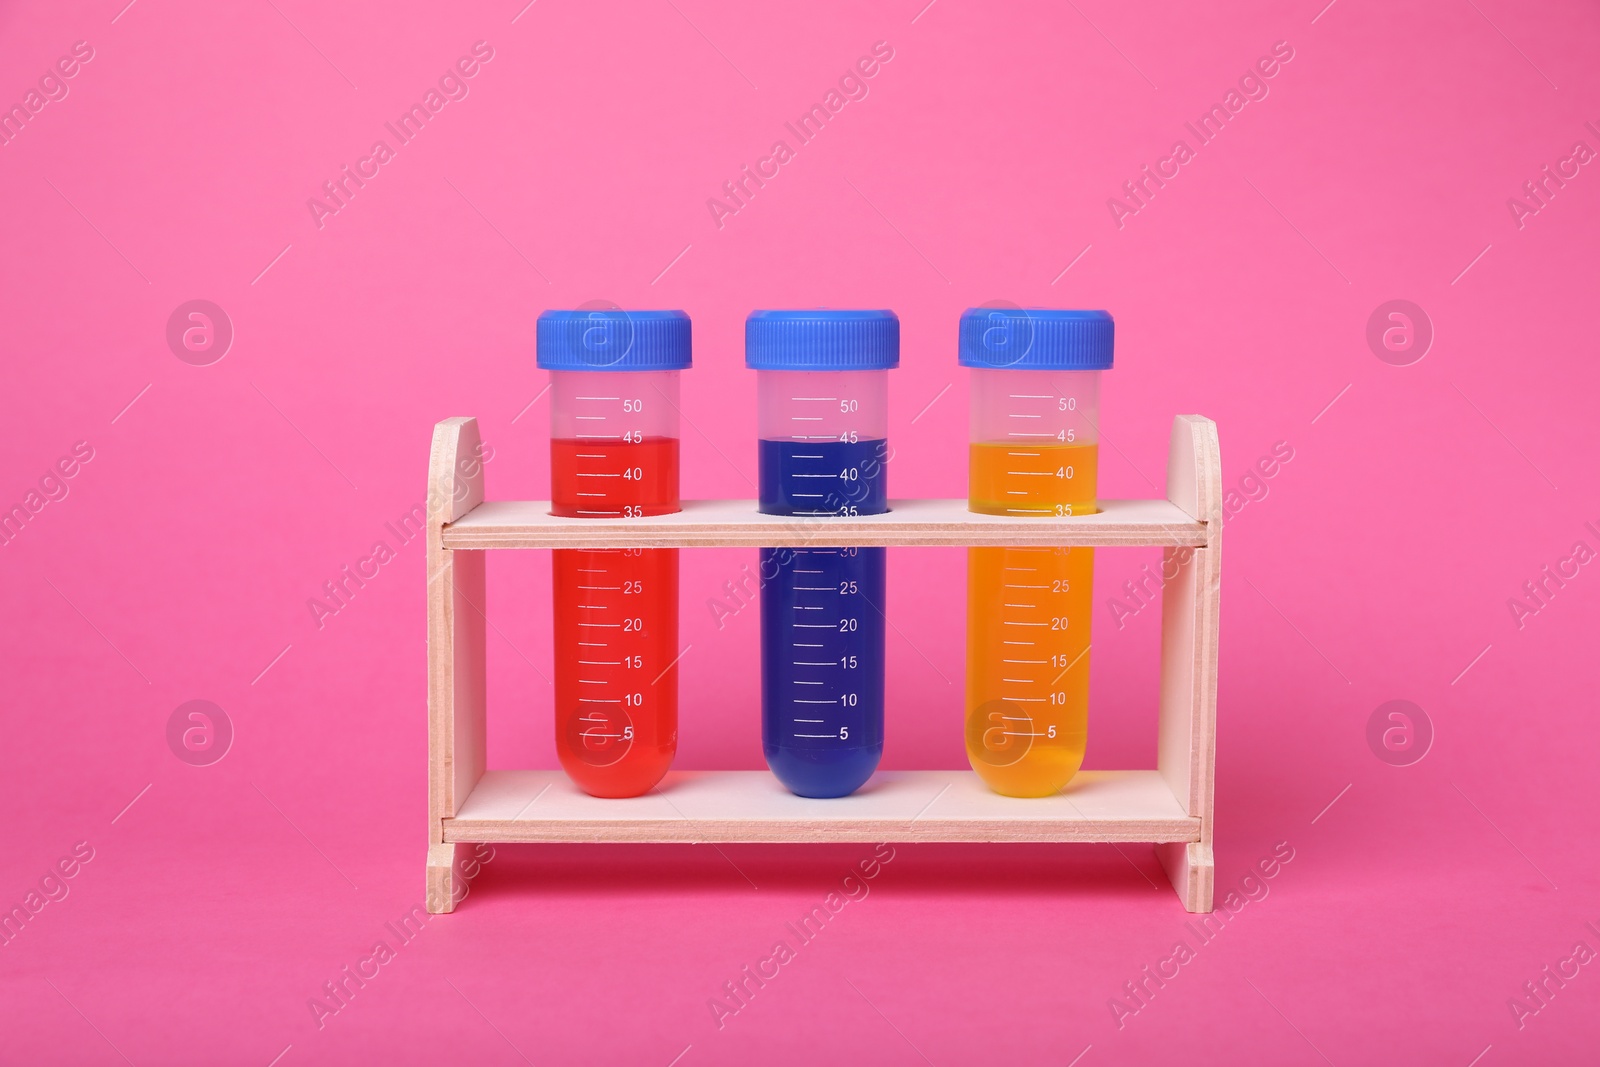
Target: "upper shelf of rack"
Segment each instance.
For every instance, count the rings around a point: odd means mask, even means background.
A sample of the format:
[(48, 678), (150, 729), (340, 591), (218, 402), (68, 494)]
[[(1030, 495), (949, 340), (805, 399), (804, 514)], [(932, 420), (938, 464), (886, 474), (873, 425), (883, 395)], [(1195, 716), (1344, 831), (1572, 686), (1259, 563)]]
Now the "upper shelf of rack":
[(887, 514), (868, 516), (786, 517), (759, 514), (752, 500), (685, 501), (681, 512), (656, 517), (600, 519), (551, 516), (549, 501), (493, 501), (481, 503), (442, 529), (444, 549), (557, 548), (853, 546), (1198, 546), (1207, 544), (1207, 527), (1167, 500), (1101, 500), (1099, 513), (1064, 518), (994, 516), (969, 513), (966, 500), (892, 500)]

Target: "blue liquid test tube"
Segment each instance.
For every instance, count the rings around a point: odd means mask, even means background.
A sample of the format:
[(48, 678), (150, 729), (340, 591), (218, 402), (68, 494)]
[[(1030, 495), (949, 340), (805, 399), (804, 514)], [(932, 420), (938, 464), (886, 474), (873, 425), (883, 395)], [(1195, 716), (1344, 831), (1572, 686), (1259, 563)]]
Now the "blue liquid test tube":
[(770, 769), (790, 791), (805, 797), (829, 798), (849, 795), (866, 782), (876, 769), (883, 749), (885, 548), (829, 547), (825, 528), (832, 517), (887, 512), (887, 370), (898, 365), (899, 321), (892, 311), (754, 311), (746, 322), (746, 364), (758, 372), (759, 508), (765, 514), (793, 516), (801, 529), (815, 524), (814, 539), (804, 546), (760, 550), (763, 748)]

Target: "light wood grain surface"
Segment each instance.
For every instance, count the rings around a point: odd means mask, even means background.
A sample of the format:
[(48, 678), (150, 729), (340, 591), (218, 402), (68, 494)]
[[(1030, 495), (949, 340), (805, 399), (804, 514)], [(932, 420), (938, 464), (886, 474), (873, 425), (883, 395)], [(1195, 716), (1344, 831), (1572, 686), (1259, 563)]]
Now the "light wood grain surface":
[(1077, 545), (1130, 546), (1203, 545), (1207, 528), (1169, 500), (1101, 500), (1099, 513), (1067, 518), (1014, 517), (973, 514), (964, 500), (891, 500), (889, 513), (869, 516), (785, 517), (758, 514), (754, 500), (684, 501), (682, 512), (657, 517), (597, 519), (550, 516), (548, 501), (489, 501), (476, 507), (443, 529), (443, 545), (459, 549), (582, 547), (595, 548), (652, 547), (909, 546), (963, 545), (1038, 546)]
[(672, 771), (653, 793), (624, 800), (593, 798), (579, 791), (561, 771), (487, 771), (456, 817), (444, 822), (446, 841), (602, 842), (1057, 841), (1196, 841), (1200, 834), (1200, 820), (1187, 815), (1156, 771), (1084, 771), (1061, 793), (1048, 798), (1020, 799), (995, 795), (970, 771), (880, 771), (863, 789), (847, 797), (823, 800), (795, 797), (767, 771)]

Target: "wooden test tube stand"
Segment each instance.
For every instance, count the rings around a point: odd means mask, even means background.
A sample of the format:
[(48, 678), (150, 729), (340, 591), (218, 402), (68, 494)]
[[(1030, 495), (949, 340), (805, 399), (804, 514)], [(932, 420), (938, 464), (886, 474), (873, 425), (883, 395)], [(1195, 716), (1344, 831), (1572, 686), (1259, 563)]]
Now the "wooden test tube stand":
[[(485, 501), (476, 419), (448, 418), (435, 426), (430, 463), (427, 542), (429, 785), (427, 910), (448, 913), (464, 893), (463, 864), (476, 842), (1151, 842), (1187, 911), (1212, 911), (1214, 876), (1212, 835), (1221, 543), (1220, 455), (1216, 424), (1200, 416), (1176, 416), (1170, 440), (1166, 500), (1103, 501), (1095, 515), (1050, 519), (975, 515), (962, 500), (895, 500), (885, 515), (805, 521), (759, 514), (752, 501), (688, 501), (677, 514), (637, 519), (575, 519), (550, 516), (548, 502)], [(1043, 799), (1010, 799), (990, 793), (971, 771), (881, 771), (859, 794), (818, 801), (790, 795), (767, 771), (672, 771), (655, 792), (628, 800), (594, 799), (573, 788), (561, 771), (486, 771), (485, 552), (489, 549), (778, 546), (819, 543), (834, 546), (1022, 545), (1162, 546), (1164, 550), (1160, 696), (1157, 770), (1081, 771), (1063, 793)]]

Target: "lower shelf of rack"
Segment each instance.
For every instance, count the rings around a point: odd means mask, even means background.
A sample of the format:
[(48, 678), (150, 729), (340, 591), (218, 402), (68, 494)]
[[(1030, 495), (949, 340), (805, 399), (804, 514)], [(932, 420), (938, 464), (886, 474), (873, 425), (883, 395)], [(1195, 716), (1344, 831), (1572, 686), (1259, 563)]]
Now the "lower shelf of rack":
[(767, 771), (689, 771), (669, 773), (655, 792), (631, 799), (599, 799), (580, 792), (561, 771), (499, 771), (486, 771), (455, 817), (442, 820), (445, 842), (689, 843), (788, 842), (1199, 842), (1202, 820), (1186, 814), (1160, 773), (1152, 770), (1084, 771), (1061, 794), (1039, 799), (1006, 798), (990, 792), (972, 771), (884, 771), (851, 797), (823, 800), (794, 797)]

